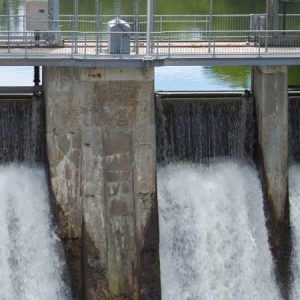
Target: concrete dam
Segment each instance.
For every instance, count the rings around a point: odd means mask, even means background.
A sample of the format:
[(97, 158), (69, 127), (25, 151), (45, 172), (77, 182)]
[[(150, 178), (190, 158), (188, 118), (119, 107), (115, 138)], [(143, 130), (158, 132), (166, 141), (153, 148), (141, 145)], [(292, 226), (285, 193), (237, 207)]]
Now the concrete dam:
[(298, 163), (300, 154), (300, 93), (288, 91), (286, 67), (255, 67), (253, 71), (253, 87), (251, 91), (239, 92), (189, 93), (154, 93), (154, 68), (99, 68), (43, 67), (43, 85), (31, 93), (21, 94), (13, 91), (0, 94), (0, 133), (2, 142), (0, 148), (1, 230), (4, 242), (0, 244), (2, 273), (0, 299), (79, 299), (92, 300), (115, 299), (176, 300), (187, 299), (298, 299), (300, 278), (299, 200), (300, 196), (300, 168)]

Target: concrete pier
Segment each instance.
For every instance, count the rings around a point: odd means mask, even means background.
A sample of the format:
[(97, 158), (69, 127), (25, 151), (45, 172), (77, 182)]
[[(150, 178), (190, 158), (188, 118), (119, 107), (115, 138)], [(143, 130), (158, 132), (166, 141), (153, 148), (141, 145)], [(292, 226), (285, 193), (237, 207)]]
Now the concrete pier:
[(275, 219), (279, 222), (283, 221), (286, 217), (286, 208), (288, 204), (288, 76), (287, 67), (254, 67), (254, 91), (256, 102), (256, 109), (258, 128), (258, 140), (264, 172), (267, 196), (271, 204)]
[(158, 226), (156, 188), (156, 156), (154, 98), (153, 94), (154, 72), (151, 68), (134, 68), (130, 69), (108, 68), (88, 68), (46, 67), (44, 71), (47, 135), (47, 148), (53, 196), (57, 210), (59, 224), (73, 278), (75, 299), (97, 300), (114, 299), (160, 299), (160, 286), (158, 240)]
[(288, 74), (287, 67), (278, 67), (258, 67), (254, 68), (254, 90), (256, 102), (256, 110), (258, 130), (258, 153), (259, 163), (268, 213), (267, 222), (270, 233), (270, 242), (273, 255), (276, 263), (275, 268), (276, 279), (281, 289), (281, 294), (284, 299), (289, 299), (289, 285), (291, 281), (291, 271), (290, 267), (291, 249), (291, 236), (289, 222), (288, 180)]

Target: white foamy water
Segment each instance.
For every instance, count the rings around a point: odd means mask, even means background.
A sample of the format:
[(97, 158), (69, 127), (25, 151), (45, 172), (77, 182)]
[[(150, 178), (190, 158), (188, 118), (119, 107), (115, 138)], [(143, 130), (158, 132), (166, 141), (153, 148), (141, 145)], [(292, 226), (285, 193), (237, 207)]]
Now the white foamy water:
[(292, 299), (296, 300), (300, 299), (300, 165), (296, 164), (291, 166), (289, 170), (289, 190), (290, 212), (290, 218), (291, 226), (293, 241), (292, 240), (293, 246), (293, 250), (292, 269), (294, 280), (292, 287)]
[(279, 299), (279, 293), (275, 282), (272, 257), (269, 248), (263, 210), (263, 197), (257, 171), (251, 167), (230, 161), (213, 164), (209, 167), (197, 164), (175, 164), (159, 168), (158, 175), (158, 189), (160, 232), (160, 245), (162, 288), (162, 300), (220, 300)]
[(59, 241), (52, 229), (50, 217), (50, 210), (48, 200), (48, 194), (44, 171), (41, 169), (30, 169), (29, 167), (13, 165), (0, 166), (0, 234), (1, 238), (0, 245), (0, 300), (63, 300), (68, 298), (66, 290), (63, 283), (62, 276), (63, 266), (57, 253), (57, 249)]

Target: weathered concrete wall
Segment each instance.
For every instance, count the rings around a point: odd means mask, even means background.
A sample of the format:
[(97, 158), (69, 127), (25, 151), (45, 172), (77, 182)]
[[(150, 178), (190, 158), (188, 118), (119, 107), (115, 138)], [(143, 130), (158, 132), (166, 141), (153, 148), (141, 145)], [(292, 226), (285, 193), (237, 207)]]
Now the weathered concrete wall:
[(53, 193), (57, 206), (59, 224), (72, 271), (76, 298), (89, 300), (100, 299), (160, 299), (160, 291), (158, 243), (158, 226), (156, 192), (156, 165), (155, 120), (153, 88), (154, 77), (153, 69), (139, 69), (54, 68), (44, 68), (44, 77), (46, 108), (47, 147)]
[(268, 199), (270, 200), (276, 221), (283, 221), (285, 218), (286, 209), (288, 201), (288, 110), (288, 73), (286, 67), (256, 67), (254, 70), (254, 92), (256, 100), (256, 109), (258, 129), (258, 140), (264, 169)]
[(269, 230), (271, 248), (275, 262), (275, 272), (277, 283), (281, 287), (280, 291), (283, 299), (289, 299), (289, 285), (291, 281), (290, 259), (291, 249), (291, 238), (289, 222), (288, 181), (288, 74), (287, 67), (254, 67), (254, 89), (258, 130), (258, 160), (266, 203), (267, 223)]

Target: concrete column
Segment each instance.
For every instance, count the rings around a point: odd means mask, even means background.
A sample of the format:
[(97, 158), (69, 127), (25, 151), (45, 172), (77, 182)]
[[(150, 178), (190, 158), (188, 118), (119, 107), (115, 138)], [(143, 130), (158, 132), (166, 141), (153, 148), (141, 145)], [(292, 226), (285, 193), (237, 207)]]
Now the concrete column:
[(267, 222), (270, 233), (271, 248), (275, 262), (275, 273), (277, 282), (280, 287), (281, 294), (283, 299), (289, 299), (289, 295), (291, 278), (290, 260), (291, 256), (291, 236), (289, 222), (288, 183), (288, 74), (287, 67), (254, 67), (254, 90), (256, 102), (256, 110), (258, 129), (259, 155), (259, 162), (263, 183), (264, 192), (267, 202), (268, 215)]
[(286, 217), (286, 210), (288, 203), (288, 181), (288, 91), (288, 76), (287, 67), (254, 67), (254, 92), (256, 100), (256, 105), (258, 129), (258, 138), (265, 180), (267, 196), (271, 204), (274, 217), (276, 221), (283, 222)]
[(278, 30), (279, 22), (279, 14), (280, 0), (267, 0), (268, 22), (268, 30)]
[(89, 300), (122, 299), (160, 299), (159, 261), (158, 248), (158, 226), (156, 192), (156, 157), (154, 101), (153, 90), (154, 74), (153, 69), (139, 68), (126, 69), (72, 68), (45, 68), (44, 77), (46, 108), (47, 145), (52, 187), (57, 207), (62, 238), (70, 243), (77, 241), (69, 252), (73, 260), (73, 272), (78, 274), (74, 281), (82, 281), (82, 288), (77, 291), (77, 297)]

